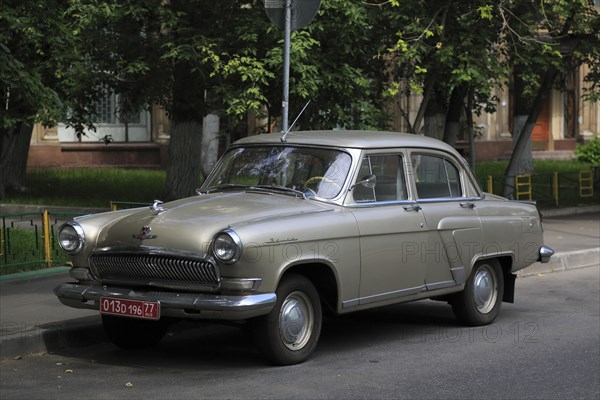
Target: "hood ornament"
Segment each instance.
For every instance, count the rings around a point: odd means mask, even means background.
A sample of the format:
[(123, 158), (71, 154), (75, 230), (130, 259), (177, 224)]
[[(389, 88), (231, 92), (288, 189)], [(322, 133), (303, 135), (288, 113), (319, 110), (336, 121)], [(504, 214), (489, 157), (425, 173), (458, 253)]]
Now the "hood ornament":
[(153, 239), (157, 238), (157, 235), (150, 234), (152, 230), (150, 226), (144, 226), (140, 229), (140, 233), (136, 235), (137, 234), (132, 235), (132, 237), (140, 240), (144, 240)]
[(153, 204), (150, 206), (150, 210), (155, 214), (158, 215), (168, 210), (162, 206), (163, 202), (159, 200), (154, 200)]

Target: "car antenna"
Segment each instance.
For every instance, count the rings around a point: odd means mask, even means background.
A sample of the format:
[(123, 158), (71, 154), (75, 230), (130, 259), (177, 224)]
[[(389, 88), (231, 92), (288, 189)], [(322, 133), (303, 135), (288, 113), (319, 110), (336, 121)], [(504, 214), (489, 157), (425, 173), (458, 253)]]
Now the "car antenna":
[(307, 107), (311, 101), (310, 98), (298, 115), (292, 123), (291, 125), (281, 138), (281, 142), (286, 142), (285, 138), (291, 130), (300, 117)]

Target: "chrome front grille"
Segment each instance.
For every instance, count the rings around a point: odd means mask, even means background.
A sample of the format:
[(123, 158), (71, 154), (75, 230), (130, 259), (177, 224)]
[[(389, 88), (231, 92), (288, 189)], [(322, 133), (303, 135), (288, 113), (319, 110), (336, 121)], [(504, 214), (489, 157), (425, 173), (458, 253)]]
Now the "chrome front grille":
[(124, 253), (101, 253), (91, 255), (89, 259), (92, 273), (102, 282), (113, 283), (134, 283), (140, 285), (160, 286), (176, 288), (187, 287), (218, 287), (220, 280), (220, 273), (213, 263), (204, 259), (166, 254)]

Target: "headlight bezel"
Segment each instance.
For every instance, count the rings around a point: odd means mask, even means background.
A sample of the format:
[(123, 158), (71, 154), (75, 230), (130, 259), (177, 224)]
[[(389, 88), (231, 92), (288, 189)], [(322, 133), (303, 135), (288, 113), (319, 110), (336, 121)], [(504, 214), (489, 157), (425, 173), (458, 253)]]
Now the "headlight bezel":
[[(83, 228), (76, 222), (72, 221), (64, 224), (59, 227), (57, 237), (60, 248), (68, 254), (73, 255), (79, 254), (83, 248), (85, 244), (85, 234)], [(63, 233), (67, 233), (65, 229), (72, 229), (73, 231), (70, 235), (77, 238), (77, 242), (75, 246), (67, 246), (63, 244), (68, 240), (63, 240)]]
[(218, 232), (214, 237), (212, 243), (212, 255), (220, 262), (227, 264), (235, 264), (240, 258), (243, 247), (241, 239), (237, 233), (231, 229), (226, 229)]

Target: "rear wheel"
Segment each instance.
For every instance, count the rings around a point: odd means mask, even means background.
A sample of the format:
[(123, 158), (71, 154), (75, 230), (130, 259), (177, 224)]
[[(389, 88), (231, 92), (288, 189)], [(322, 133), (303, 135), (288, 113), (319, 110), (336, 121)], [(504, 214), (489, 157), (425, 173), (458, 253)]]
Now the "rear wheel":
[(319, 296), (313, 284), (304, 276), (293, 274), (284, 278), (276, 291), (277, 301), (272, 311), (267, 315), (252, 320), (252, 326), (255, 340), (262, 354), (272, 363), (278, 365), (291, 365), (305, 361), (315, 349), (320, 335), (322, 320), (322, 311)]
[(460, 322), (466, 325), (473, 326), (487, 325), (493, 322), (499, 313), (501, 306), (504, 289), (504, 284), (502, 270), (498, 261), (494, 259), (480, 261), (475, 265), (463, 291), (455, 295), (451, 302), (452, 307), (456, 317)]
[(107, 315), (103, 315), (102, 319), (104, 331), (111, 342), (120, 348), (128, 350), (147, 348), (155, 345), (163, 338), (167, 331), (169, 324), (165, 319), (153, 321)]

